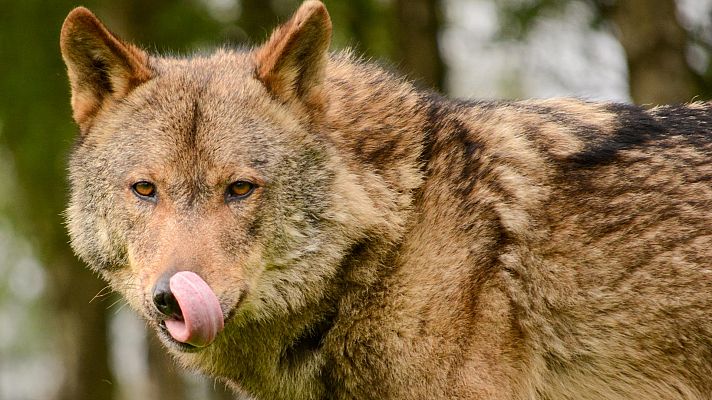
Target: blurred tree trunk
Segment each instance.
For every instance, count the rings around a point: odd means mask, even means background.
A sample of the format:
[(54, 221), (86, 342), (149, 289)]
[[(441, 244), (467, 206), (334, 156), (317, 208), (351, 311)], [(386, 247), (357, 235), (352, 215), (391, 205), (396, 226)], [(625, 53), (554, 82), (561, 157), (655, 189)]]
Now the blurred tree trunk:
[(438, 37), (441, 25), (440, 0), (395, 0), (395, 13), (397, 20), (395, 36), (397, 45), (396, 57), (402, 69), (410, 78), (441, 91), (443, 90), (445, 71), (445, 67), (438, 45)]
[(685, 52), (689, 41), (687, 33), (681, 26), (676, 17), (676, 5), (674, 0), (621, 0), (608, 7), (603, 7), (605, 13), (614, 23), (618, 29), (618, 38), (625, 51), (628, 65), (631, 96), (638, 104), (661, 104), (687, 102), (700, 93), (700, 89), (697, 84), (695, 75), (687, 63)]

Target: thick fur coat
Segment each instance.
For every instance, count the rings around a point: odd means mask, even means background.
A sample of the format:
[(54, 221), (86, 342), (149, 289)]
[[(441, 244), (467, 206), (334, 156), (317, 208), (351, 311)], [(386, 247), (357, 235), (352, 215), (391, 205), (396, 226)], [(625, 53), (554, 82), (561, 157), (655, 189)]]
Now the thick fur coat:
[[(642, 109), (636, 106), (565, 99), (510, 102), (455, 101), (415, 89), (411, 84), (346, 52), (329, 53), (331, 23), (323, 4), (308, 0), (263, 46), (250, 50), (219, 50), (209, 56), (175, 58), (152, 56), (114, 36), (86, 8), (73, 9), (62, 28), (61, 45), (72, 89), (72, 108), (80, 130), (70, 163), (71, 198), (66, 220), (76, 253), (105, 278), (140, 313), (182, 365), (215, 377), (259, 399), (711, 399), (712, 391), (712, 106), (703, 103)], [(225, 317), (225, 327), (211, 344), (198, 348), (176, 341), (166, 331), (151, 295), (160, 277), (172, 271), (194, 271), (212, 288)], [(251, 190), (245, 197), (228, 194), (233, 182), (248, 182)]]

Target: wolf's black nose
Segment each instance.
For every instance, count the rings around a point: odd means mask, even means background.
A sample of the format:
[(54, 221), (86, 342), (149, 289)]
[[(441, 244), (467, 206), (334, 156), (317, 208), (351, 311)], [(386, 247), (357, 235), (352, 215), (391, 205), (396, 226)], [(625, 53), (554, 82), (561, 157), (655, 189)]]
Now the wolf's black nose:
[(169, 318), (182, 320), (182, 313), (179, 305), (176, 299), (170, 289), (169, 283), (171, 274), (164, 274), (156, 283), (153, 290), (153, 302), (159, 312)]

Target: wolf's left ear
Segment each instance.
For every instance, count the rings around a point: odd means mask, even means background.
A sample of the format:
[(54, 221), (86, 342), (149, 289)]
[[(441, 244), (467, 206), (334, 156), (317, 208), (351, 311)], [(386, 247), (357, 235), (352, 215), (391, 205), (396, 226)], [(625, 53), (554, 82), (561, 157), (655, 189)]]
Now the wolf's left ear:
[(148, 55), (136, 47), (123, 42), (106, 28), (91, 11), (81, 6), (72, 10), (66, 18), (62, 27), (60, 38), (61, 53), (67, 67), (71, 87), (73, 116), (83, 132), (87, 130), (96, 114), (106, 101), (121, 99), (137, 86), (151, 77), (151, 72), (148, 66)]
[(303, 3), (290, 20), (275, 30), (268, 41), (256, 51), (256, 76), (276, 98), (286, 102), (294, 100), (300, 100), (309, 105), (318, 105), (320, 101), (320, 90), (328, 57), (328, 49), (330, 44), (332, 28), (330, 17), (324, 5), (320, 1), (310, 0)]

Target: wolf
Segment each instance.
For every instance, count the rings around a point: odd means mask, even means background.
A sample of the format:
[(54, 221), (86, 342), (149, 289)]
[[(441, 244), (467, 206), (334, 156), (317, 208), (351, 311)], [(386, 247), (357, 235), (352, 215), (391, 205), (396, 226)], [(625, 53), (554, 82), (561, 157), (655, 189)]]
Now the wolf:
[(234, 390), (264, 399), (711, 399), (712, 391), (712, 105), (701, 102), (644, 109), (633, 105), (565, 99), (510, 101), (454, 101), (423, 89), (348, 51), (330, 52), (331, 21), (322, 2), (309, 0), (258, 48), (220, 49), (209, 55), (166, 57), (151, 55), (111, 33), (87, 8), (71, 10), (61, 30), (60, 44), (71, 87), (71, 106), (79, 131), (69, 162), (70, 200), (65, 218), (74, 250), (140, 313), (181, 365), (228, 383)]

